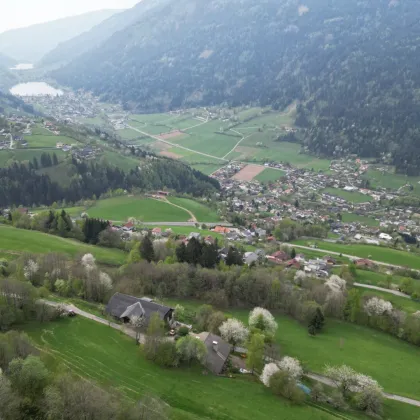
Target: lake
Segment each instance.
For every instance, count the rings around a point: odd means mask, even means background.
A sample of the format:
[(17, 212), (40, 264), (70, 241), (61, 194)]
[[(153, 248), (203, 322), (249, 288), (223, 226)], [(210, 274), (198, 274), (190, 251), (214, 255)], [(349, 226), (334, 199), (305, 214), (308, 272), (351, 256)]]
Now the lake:
[(34, 65), (32, 64), (26, 63), (23, 63), (15, 65), (16, 66), (9, 69), (11, 70), (29, 70), (34, 68)]
[(59, 89), (56, 89), (50, 85), (44, 82), (29, 82), (27, 83), (21, 83), (16, 85), (10, 89), (10, 93), (16, 96), (47, 96), (45, 95), (59, 96), (63, 95), (63, 91)]

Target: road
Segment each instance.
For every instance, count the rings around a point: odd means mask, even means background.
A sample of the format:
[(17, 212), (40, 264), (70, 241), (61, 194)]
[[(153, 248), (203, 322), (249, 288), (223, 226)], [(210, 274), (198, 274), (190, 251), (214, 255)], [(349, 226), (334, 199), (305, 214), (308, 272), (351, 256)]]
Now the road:
[[(143, 222), (140, 224), (147, 226), (172, 226), (177, 227), (175, 226), (184, 227), (196, 227), (197, 223), (193, 222)], [(216, 226), (231, 227), (234, 226), (230, 223), (220, 222), (214, 222), (210, 223), (204, 222), (199, 222), (200, 225), (203, 224), (210, 228)]]
[[(384, 394), (385, 398), (397, 401), (415, 406), (420, 407), (420, 401), (405, 397), (393, 394), (385, 393)], [(310, 373), (306, 373), (305, 376), (319, 382), (332, 387), (337, 387), (337, 385), (329, 378), (318, 374)]]
[(250, 137), (256, 133), (251, 133), (251, 134), (245, 137), (243, 134), (235, 130), (231, 129), (229, 130), (235, 133), (240, 135), (241, 137), (241, 138), (236, 144), (223, 158), (227, 158), (228, 155), (236, 150), (237, 147), (246, 139)]
[(167, 199), (166, 198), (163, 198), (159, 199), (154, 199), (157, 201), (164, 202), (172, 206), (180, 209), (184, 211), (189, 214), (190, 218), (190, 222), (194, 223), (198, 223), (198, 221), (195, 215), (189, 210), (181, 206), (175, 204), (171, 202)]
[(218, 157), (204, 153), (196, 151), (192, 149), (187, 148), (178, 144), (169, 142), (169, 141), (161, 139), (160, 137), (144, 132), (130, 125), (128, 125), (129, 128), (153, 139), (160, 142), (170, 145), (170, 146), (185, 150), (193, 153), (201, 155), (207, 157), (225, 162), (228, 162), (228, 160), (223, 158)]
[(354, 286), (368, 289), (375, 290), (391, 294), (401, 297), (405, 298), (410, 299), (412, 298), (408, 295), (402, 292), (396, 290), (388, 289), (376, 286), (364, 284), (357, 283), (353, 283)]

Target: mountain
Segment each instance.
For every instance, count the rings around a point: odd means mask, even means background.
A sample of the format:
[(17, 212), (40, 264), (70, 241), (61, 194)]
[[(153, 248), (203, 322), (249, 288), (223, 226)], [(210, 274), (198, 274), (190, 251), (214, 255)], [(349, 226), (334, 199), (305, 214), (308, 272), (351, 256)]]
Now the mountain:
[(417, 124), (420, 119), (420, 56), (418, 49), (420, 37), (420, 2), (413, 0), (360, 0), (356, 3), (343, 0), (229, 0), (209, 0), (204, 3), (197, 0), (170, 0), (156, 3), (134, 24), (112, 35), (107, 41), (52, 74), (62, 84), (91, 90), (105, 100), (120, 101), (139, 112), (162, 111), (175, 108), (216, 104), (237, 105), (246, 103), (283, 108), (294, 101), (298, 102), (296, 123), (304, 128), (300, 140), (314, 154), (339, 157), (353, 153), (366, 157), (374, 157), (396, 165), (399, 172), (411, 175), (420, 174), (420, 129)]
[[(8, 93), (4, 91), (0, 90), (0, 114), (17, 113), (21, 114), (22, 113), (26, 113), (33, 114), (34, 110), (32, 106), (26, 104), (19, 98)], [(1, 77), (1, 68), (0, 70), (0, 79)]]
[(17, 61), (10, 57), (4, 54), (0, 53), (0, 67), (10, 68), (11, 67), (17, 64)]
[(65, 18), (41, 24), (33, 25), (25, 28), (21, 28), (7, 31), (0, 34), (0, 52), (7, 55), (20, 62), (29, 62), (34, 63), (41, 59), (43, 55), (55, 48), (58, 44), (89, 30), (94, 26), (118, 12), (118, 10), (101, 10), (72, 17)]
[(158, 4), (166, 0), (143, 0), (132, 8), (116, 14), (105, 20), (91, 29), (69, 40), (62, 42), (43, 57), (41, 64), (47, 66), (67, 63), (79, 56), (99, 46), (115, 33), (128, 27), (138, 21), (144, 13), (153, 8)]

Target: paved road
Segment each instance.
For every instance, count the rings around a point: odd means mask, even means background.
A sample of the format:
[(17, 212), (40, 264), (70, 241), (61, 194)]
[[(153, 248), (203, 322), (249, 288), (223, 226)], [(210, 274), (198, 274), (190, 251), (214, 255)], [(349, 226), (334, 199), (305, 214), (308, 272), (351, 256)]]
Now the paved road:
[(353, 283), (354, 286), (364, 288), (375, 290), (391, 294), (401, 297), (410, 299), (412, 298), (408, 295), (402, 292), (395, 290), (384, 288), (372, 285), (363, 284), (357, 283)]
[[(143, 225), (150, 226), (170, 226), (191, 227), (195, 227), (196, 223), (196, 222), (166, 222), (162, 221), (164, 222), (144, 222), (140, 223)], [(222, 226), (226, 227), (230, 227), (234, 226), (230, 223), (220, 222), (209, 223), (205, 222), (197, 222), (200, 225), (204, 224), (208, 227)]]
[[(399, 396), (394, 394), (384, 393), (385, 398), (420, 407), (420, 401), (405, 397)], [(305, 376), (324, 384), (333, 387), (337, 387), (335, 383), (329, 378), (318, 374), (310, 373), (305, 374)]]

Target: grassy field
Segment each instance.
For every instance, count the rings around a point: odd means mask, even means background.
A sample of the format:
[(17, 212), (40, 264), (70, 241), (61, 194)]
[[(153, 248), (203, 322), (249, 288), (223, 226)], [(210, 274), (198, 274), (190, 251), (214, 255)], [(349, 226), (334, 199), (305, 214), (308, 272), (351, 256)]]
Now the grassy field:
[(257, 175), (254, 179), (260, 182), (271, 182), (276, 181), (282, 177), (285, 176), (285, 172), (280, 170), (269, 168), (265, 168), (264, 171)]
[(315, 240), (310, 241), (302, 240), (293, 241), (294, 244), (307, 246), (312, 243), (317, 243), (318, 247), (323, 250), (337, 252), (362, 258), (369, 258), (373, 260), (394, 265), (404, 266), (415, 269), (420, 269), (420, 255), (403, 251), (373, 245), (353, 244), (346, 245), (346, 244), (331, 243)]
[[(420, 177), (408, 177), (404, 175), (400, 174), (396, 174), (392, 172), (387, 172), (383, 173), (376, 169), (369, 169), (364, 176), (364, 178), (369, 180), (373, 186), (377, 187), (381, 187), (390, 189), (395, 190), (400, 188), (407, 184), (411, 184), (414, 188), (412, 193), (420, 196)], [(408, 193), (408, 187), (404, 190)]]
[(43, 254), (55, 252), (67, 254), (71, 256), (75, 256), (79, 254), (92, 253), (99, 262), (114, 265), (122, 265), (125, 261), (127, 255), (122, 251), (114, 249), (103, 248), (82, 243), (74, 240), (46, 234), (36, 231), (17, 229), (12, 227), (0, 225), (0, 250), (10, 253), (22, 253), (26, 252)]
[(349, 223), (356, 222), (367, 226), (374, 227), (379, 226), (379, 221), (367, 216), (358, 215), (353, 213), (342, 213), (342, 219), (343, 223)]
[(210, 230), (197, 228), (193, 226), (168, 226), (160, 225), (158, 226), (152, 226), (155, 227), (160, 227), (164, 232), (164, 230), (171, 229), (174, 233), (175, 234), (180, 235), (184, 235), (188, 236), (191, 232), (196, 232), (200, 233), (202, 237), (211, 236), (215, 238), (219, 239), (219, 246), (220, 245), (224, 242), (220, 242), (224, 240), (224, 235), (213, 232)]
[(322, 192), (328, 193), (328, 194), (342, 198), (349, 202), (358, 203), (362, 203), (370, 201), (372, 201), (372, 197), (363, 194), (358, 192), (345, 191), (345, 190), (334, 188), (327, 188)]
[(293, 406), (271, 395), (269, 391), (260, 384), (248, 379), (239, 377), (235, 379), (221, 378), (211, 375), (202, 375), (200, 368), (187, 368), (167, 370), (162, 369), (145, 359), (132, 339), (108, 327), (79, 317), (48, 324), (33, 324), (25, 327), (25, 331), (45, 352), (45, 360), (53, 367), (58, 362), (64, 364), (74, 373), (108, 386), (115, 386), (133, 400), (138, 399), (145, 393), (151, 393), (159, 396), (171, 406), (171, 419), (178, 420), (184, 419), (198, 420), (203, 419), (226, 420), (266, 420), (274, 417), (292, 420), (332, 420), (336, 416), (309, 406)]
[(4, 167), (9, 160), (15, 160), (20, 162), (32, 160), (35, 156), (39, 162), (42, 154), (48, 152), (51, 154), (55, 153), (60, 161), (66, 156), (66, 153), (61, 150), (55, 150), (57, 149), (52, 150), (32, 149), (17, 149), (13, 150), (0, 150), (0, 167)]
[(174, 204), (185, 208), (193, 213), (199, 222), (218, 222), (220, 219), (215, 210), (213, 210), (203, 204), (191, 199), (176, 197), (168, 197), (168, 201)]
[(381, 298), (392, 303), (393, 307), (404, 311), (408, 313), (414, 313), (420, 310), (420, 302), (415, 301), (410, 299), (394, 295), (390, 293), (380, 291), (358, 288), (363, 291), (363, 296), (370, 297), (376, 296)]
[[(188, 213), (163, 201), (134, 197), (123, 196), (102, 200), (98, 200), (95, 205), (87, 210), (90, 217), (99, 218), (116, 221), (126, 221), (128, 218), (133, 217), (144, 222), (187, 222), (190, 218)], [(69, 209), (70, 213), (73, 210)]]
[[(420, 356), (420, 348), (384, 333), (369, 328), (331, 319), (327, 320), (325, 330), (314, 338), (308, 335), (307, 328), (291, 318), (281, 315), (275, 315), (276, 320), (279, 326), (276, 335), (276, 342), (280, 344), (281, 354), (296, 357), (304, 364), (305, 368), (313, 372), (322, 373), (326, 364), (337, 365), (346, 364), (361, 372), (372, 376), (384, 387), (385, 391), (418, 399), (420, 392), (420, 377), (417, 373), (417, 368), (420, 375), (420, 367), (417, 361)], [(241, 320), (245, 323), (248, 321), (249, 311), (230, 309), (228, 314)], [(183, 301), (165, 300), (166, 304), (175, 305), (179, 303), (187, 307), (194, 309), (203, 304), (195, 301)]]
[(38, 135), (24, 136), (28, 143), (28, 147), (35, 148), (56, 147), (56, 143), (71, 144), (79, 145), (80, 143), (75, 140), (75, 139), (64, 136), (56, 135), (50, 133), (48, 134)]

